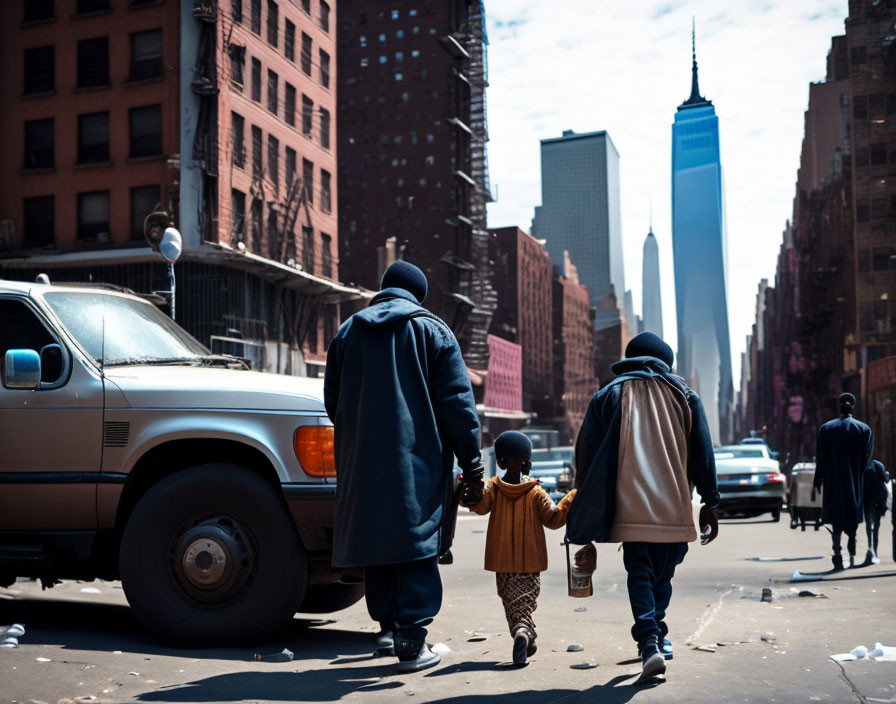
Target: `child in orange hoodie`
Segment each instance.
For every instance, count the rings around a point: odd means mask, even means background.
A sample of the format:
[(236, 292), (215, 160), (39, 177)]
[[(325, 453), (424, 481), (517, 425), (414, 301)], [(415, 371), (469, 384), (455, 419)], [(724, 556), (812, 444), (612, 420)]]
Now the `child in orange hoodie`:
[(531, 468), (532, 443), (527, 436), (517, 431), (507, 431), (495, 440), (494, 448), (498, 466), (505, 471), (503, 479), (494, 476), (477, 496), (472, 489), (465, 492), (461, 503), (480, 515), (490, 513), (485, 553), (485, 569), (496, 573), (497, 591), (502, 600), (513, 643), (513, 663), (522, 666), (536, 650), (536, 633), (533, 617), (540, 589), (540, 573), (548, 568), (544, 528), (557, 529), (565, 525), (567, 513), (575, 491), (571, 492), (556, 506), (540, 484), (523, 473)]

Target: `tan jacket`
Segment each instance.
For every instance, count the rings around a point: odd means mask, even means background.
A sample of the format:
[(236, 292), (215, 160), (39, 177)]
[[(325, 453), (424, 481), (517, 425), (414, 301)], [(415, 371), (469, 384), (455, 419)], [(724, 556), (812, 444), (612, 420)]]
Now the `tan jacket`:
[(695, 541), (697, 536), (691, 500), (692, 487), (688, 473), (688, 441), (691, 431), (691, 410), (683, 393), (660, 378), (651, 378), (622, 383), (621, 416), (616, 493), (616, 507), (610, 542), (639, 541), (665, 543)]
[(490, 513), (485, 553), (485, 570), (507, 573), (532, 573), (546, 571), (548, 564), (544, 528), (557, 529), (565, 525), (568, 510), (576, 490), (567, 494), (556, 506), (537, 481), (524, 477), (520, 484), (507, 484), (495, 476), (487, 483), (481, 500), (469, 510), (482, 515)]

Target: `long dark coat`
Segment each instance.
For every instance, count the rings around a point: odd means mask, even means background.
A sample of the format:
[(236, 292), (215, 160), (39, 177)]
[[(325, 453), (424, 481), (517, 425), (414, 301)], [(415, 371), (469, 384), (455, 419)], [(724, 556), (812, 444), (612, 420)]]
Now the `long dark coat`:
[(324, 393), (326, 410), (335, 427), (335, 454), (338, 483), (335, 510), (333, 566), (350, 567), (396, 564), (437, 555), (443, 509), (453, 481), (453, 454), (464, 471), (480, 462), (481, 432), (470, 380), (456, 337), (446, 324), (420, 307), (405, 290), (394, 288), (381, 291), (366, 309), (352, 316), (342, 326), (328, 349)]
[(814, 483), (815, 489), (823, 487), (822, 521), (841, 529), (852, 529), (863, 521), (863, 482), (865, 470), (872, 464), (873, 439), (870, 427), (850, 416), (841, 416), (822, 425), (819, 429), (817, 437), (816, 464)]

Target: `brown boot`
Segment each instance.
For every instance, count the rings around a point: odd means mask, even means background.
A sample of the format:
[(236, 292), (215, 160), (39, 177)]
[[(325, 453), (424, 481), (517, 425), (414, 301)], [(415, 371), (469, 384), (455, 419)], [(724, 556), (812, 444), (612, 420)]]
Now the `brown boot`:
[(527, 629), (521, 628), (516, 631), (513, 644), (513, 665), (522, 666), (527, 664), (527, 658), (529, 653), (530, 641), (530, 635)]

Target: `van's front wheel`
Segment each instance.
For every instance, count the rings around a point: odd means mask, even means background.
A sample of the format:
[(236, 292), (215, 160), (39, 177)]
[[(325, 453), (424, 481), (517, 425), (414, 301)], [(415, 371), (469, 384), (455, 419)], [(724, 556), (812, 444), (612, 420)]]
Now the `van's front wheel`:
[(126, 525), (121, 544), (119, 562), (124, 592), (134, 611), (149, 630), (166, 640), (187, 646), (237, 640), (243, 643), (272, 635), (290, 619), (304, 598), (307, 579), (307, 559), (294, 525), (274, 487), (258, 474), (237, 465), (209, 464), (176, 473), (155, 485), (139, 500)]

